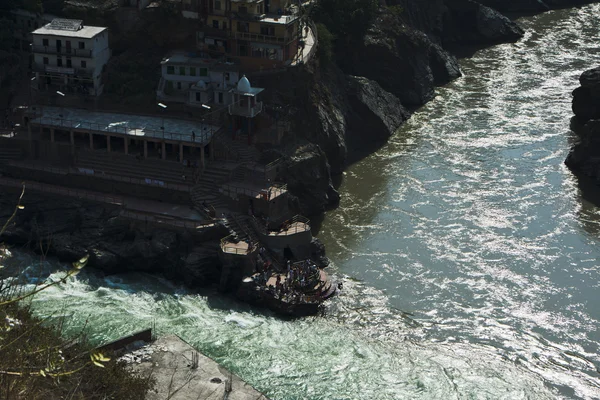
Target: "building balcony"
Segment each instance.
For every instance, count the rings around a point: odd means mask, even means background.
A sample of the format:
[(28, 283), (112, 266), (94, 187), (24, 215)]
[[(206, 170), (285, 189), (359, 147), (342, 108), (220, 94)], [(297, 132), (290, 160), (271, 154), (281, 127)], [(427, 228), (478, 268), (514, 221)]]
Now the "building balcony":
[(91, 69), (76, 68), (70, 67), (61, 67), (55, 66), (34, 64), (33, 70), (37, 72), (57, 74), (91, 78), (93, 77), (93, 70)]
[(88, 49), (79, 49), (69, 48), (50, 46), (37, 46), (33, 45), (32, 48), (33, 53), (50, 54), (57, 55), (55, 54), (60, 54), (64, 55), (77, 57), (92, 58), (92, 50)]
[(263, 104), (262, 102), (257, 102), (253, 107), (249, 107), (246, 105), (233, 104), (228, 107), (230, 115), (234, 115), (252, 118), (262, 112)]

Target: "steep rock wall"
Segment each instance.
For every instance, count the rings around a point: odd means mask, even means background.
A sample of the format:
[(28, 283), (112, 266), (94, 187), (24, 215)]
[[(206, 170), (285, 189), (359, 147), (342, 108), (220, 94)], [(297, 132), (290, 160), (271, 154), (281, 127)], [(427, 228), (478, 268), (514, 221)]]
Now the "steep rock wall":
[(581, 75), (580, 80), (581, 86), (573, 91), (573, 99), (572, 106), (575, 116), (572, 122), (572, 128), (579, 138), (578, 142), (572, 147), (564, 163), (576, 174), (584, 176), (600, 182), (600, 67), (586, 71)]

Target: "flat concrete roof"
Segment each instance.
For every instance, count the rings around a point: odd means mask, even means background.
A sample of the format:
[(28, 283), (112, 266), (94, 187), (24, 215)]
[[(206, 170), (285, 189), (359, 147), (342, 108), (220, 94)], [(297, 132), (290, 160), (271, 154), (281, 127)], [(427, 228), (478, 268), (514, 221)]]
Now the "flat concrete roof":
[[(61, 129), (89, 130), (99, 134), (114, 134), (134, 136), (140, 139), (144, 137), (179, 141), (201, 145), (205, 145), (209, 143), (212, 137), (221, 127), (196, 121), (141, 115), (89, 111), (84, 109), (66, 108), (49, 106), (35, 106), (43, 114), (31, 120), (32, 124), (40, 124)], [(164, 122), (164, 135), (161, 129)]]
[[(126, 354), (120, 358), (129, 363), (131, 369), (145, 376), (152, 375), (156, 380), (155, 391), (150, 391), (147, 395), (147, 400), (162, 400), (166, 399), (179, 400), (224, 400), (268, 400), (267, 397), (211, 359), (200, 353), (187, 343), (175, 335), (161, 337), (151, 344)], [(193, 361), (197, 354), (197, 363), (195, 366)]]
[(75, 31), (60, 29), (52, 29), (49, 23), (38, 29), (32, 32), (32, 34), (37, 35), (48, 35), (69, 37), (76, 38), (92, 38), (108, 28), (105, 27), (85, 26), (82, 29)]

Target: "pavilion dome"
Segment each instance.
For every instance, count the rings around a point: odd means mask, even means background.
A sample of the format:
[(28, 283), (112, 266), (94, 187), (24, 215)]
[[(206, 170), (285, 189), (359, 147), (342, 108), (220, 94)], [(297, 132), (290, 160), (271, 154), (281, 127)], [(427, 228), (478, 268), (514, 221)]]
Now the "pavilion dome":
[(237, 85), (237, 90), (238, 92), (249, 93), (251, 90), (251, 86), (249, 81), (246, 77), (245, 74), (239, 81)]
[(196, 83), (196, 86), (201, 89), (206, 89), (207, 85), (205, 84), (207, 83), (201, 80)]

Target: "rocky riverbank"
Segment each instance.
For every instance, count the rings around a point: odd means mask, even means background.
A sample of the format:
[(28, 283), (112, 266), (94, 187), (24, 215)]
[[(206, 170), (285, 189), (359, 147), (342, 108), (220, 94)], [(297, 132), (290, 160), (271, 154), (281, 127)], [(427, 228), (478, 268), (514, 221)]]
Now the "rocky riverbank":
[(389, 0), (380, 10), (361, 42), (355, 44), (339, 65), (323, 64), (316, 60), (302, 70), (291, 72), (274, 79), (266, 77), (257, 80), (255, 85), (267, 88), (268, 101), (275, 102), (285, 100), (292, 126), (283, 149), (277, 150), (288, 159), (288, 180), (290, 192), (297, 197), (298, 210), (307, 215), (314, 215), (336, 205), (339, 199), (331, 180), (331, 176), (342, 172), (347, 165), (376, 150), (410, 117), (411, 111), (431, 100), (434, 96), (435, 88), (461, 76), (456, 56), (450, 51), (462, 48), (478, 48), (500, 43), (517, 41), (525, 33), (518, 25), (499, 12), (539, 12), (594, 2), (589, 0), (480, 0), (436, 0), (424, 2), (413, 0)]
[[(72, 262), (89, 255), (88, 266), (109, 274), (135, 271), (164, 274), (174, 280), (200, 285), (212, 282), (218, 277), (219, 271), (217, 254), (219, 239), (229, 234), (221, 224), (204, 230), (201, 236), (193, 236), (188, 233), (163, 229), (153, 226), (147, 227), (144, 222), (133, 221), (120, 217), (120, 206), (92, 202), (71, 198), (56, 197), (26, 190), (22, 202), (24, 209), (18, 211), (15, 218), (0, 239), (13, 247), (20, 247), (55, 257), (64, 262)], [(20, 193), (3, 190), (0, 194), (0, 221), (5, 222), (13, 212)], [(204, 244), (203, 254), (198, 258), (199, 242)]]
[(580, 76), (580, 84), (582, 85), (573, 91), (573, 99), (572, 106), (575, 116), (572, 121), (571, 125), (572, 129), (578, 136), (578, 142), (572, 147), (564, 163), (576, 174), (591, 179), (596, 182), (600, 182), (600, 66), (599, 67), (586, 71)]
[(287, 177), (289, 190), (297, 199), (298, 211), (306, 215), (314, 215), (336, 205), (339, 197), (332, 184), (331, 175), (339, 174), (351, 163), (376, 150), (410, 117), (411, 111), (434, 98), (435, 88), (461, 76), (457, 58), (445, 48), (460, 46), (485, 45), (516, 41), (524, 34), (520, 27), (497, 11), (471, 0), (438, 0), (427, 2), (408, 0), (391, 1), (381, 8), (361, 41), (353, 46), (351, 53), (344, 55), (336, 65), (315, 59), (302, 69), (289, 71), (276, 77), (268, 76), (253, 80), (253, 85), (267, 88), (265, 102), (285, 106), (292, 127), (284, 142), (283, 148), (275, 150), (287, 159)]

